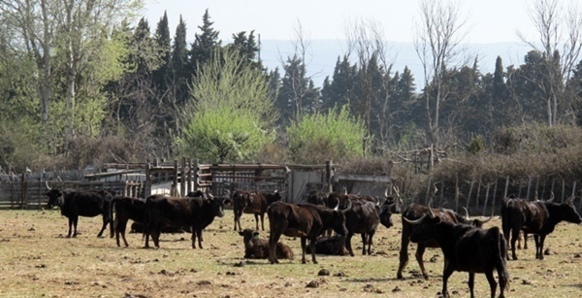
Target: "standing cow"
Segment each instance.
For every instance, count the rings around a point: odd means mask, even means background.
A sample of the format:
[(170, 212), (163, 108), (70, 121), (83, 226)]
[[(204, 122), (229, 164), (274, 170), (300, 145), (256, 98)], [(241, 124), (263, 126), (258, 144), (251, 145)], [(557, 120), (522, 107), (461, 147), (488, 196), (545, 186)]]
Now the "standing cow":
[(536, 259), (543, 259), (543, 253), (544, 241), (547, 235), (552, 233), (558, 223), (564, 221), (579, 224), (582, 220), (573, 203), (572, 197), (563, 203), (554, 203), (552, 199), (545, 201), (537, 201), (529, 202), (524, 199), (510, 197), (504, 198), (501, 209), (502, 225), (503, 232), (506, 240), (509, 244), (509, 238), (511, 232), (511, 243), (512, 257), (515, 261), (517, 257), (515, 249), (520, 230), (523, 230), (525, 238), (529, 234), (534, 234), (534, 239), (536, 247)]
[(315, 253), (315, 245), (317, 237), (323, 233), (326, 229), (333, 229), (337, 233), (341, 235), (347, 234), (345, 212), (351, 208), (351, 202), (345, 210), (332, 209), (322, 206), (307, 204), (290, 204), (282, 202), (275, 202), (267, 210), (270, 226), (269, 249), (269, 261), (273, 264), (278, 262), (276, 254), (276, 246), (281, 235), (301, 238), (302, 254), (302, 263), (306, 264), (306, 242), (309, 238), (313, 264), (317, 264)]
[(48, 198), (47, 207), (50, 209), (55, 206), (59, 206), (62, 215), (68, 218), (69, 228), (67, 238), (78, 236), (77, 227), (79, 216), (88, 217), (94, 217), (102, 214), (103, 223), (102, 227), (97, 236), (101, 238), (104, 231), (109, 223), (111, 214), (110, 213), (109, 205), (114, 193), (106, 190), (92, 191), (81, 191), (52, 189), (47, 184), (48, 190), (46, 194)]
[[(373, 243), (373, 237), (380, 221), (378, 211), (376, 207), (377, 204), (366, 200), (353, 200), (350, 209), (347, 209), (345, 213), (346, 219), (346, 227), (348, 231), (346, 238), (346, 246), (347, 250), (351, 256), (354, 256), (351, 244), (351, 239), (353, 235), (357, 233), (361, 234), (363, 244), (362, 251), (362, 255), (371, 254), (371, 247)], [(365, 249), (367, 244), (367, 250)]]
[(192, 248), (196, 248), (196, 237), (198, 241), (199, 248), (203, 248), (202, 244), (203, 240), (202, 235), (202, 230), (212, 223), (216, 216), (220, 217), (224, 216), (223, 208), (225, 204), (229, 204), (231, 200), (213, 196), (208, 192), (204, 193), (199, 193), (199, 196), (193, 197), (171, 197), (164, 195), (152, 195), (146, 199), (146, 233), (145, 248), (149, 247), (148, 236), (151, 235), (155, 246), (159, 249), (159, 238), (162, 227), (166, 225), (184, 227), (190, 227), (192, 234)]
[(504, 292), (509, 282), (509, 276), (506, 263), (507, 244), (498, 227), (486, 229), (477, 228), (466, 224), (459, 224), (446, 220), (436, 214), (430, 207), (428, 213), (416, 220), (409, 220), (403, 217), (406, 222), (416, 227), (410, 236), (411, 241), (421, 243), (435, 240), (444, 255), (443, 285), (441, 294), (445, 297), (450, 297), (447, 288), (448, 279), (454, 271), (469, 272), (469, 278), (468, 282), (471, 298), (475, 297), (474, 292), (474, 283), (475, 273), (484, 273), (490, 285), (491, 293), (490, 297), (495, 298), (497, 283), (493, 275), (493, 271), (497, 270), (500, 288), (500, 297), (504, 297)]
[[(402, 273), (408, 262), (408, 245), (410, 241), (410, 237), (416, 228), (417, 227), (409, 223), (410, 220), (414, 221), (422, 217), (429, 212), (429, 207), (414, 203), (410, 203), (402, 212), (402, 223), (401, 246), (399, 257), (399, 267), (397, 273), (397, 278), (402, 280), (403, 276)], [(475, 226), (480, 227), (485, 223), (489, 221), (492, 217), (484, 220), (478, 219), (470, 220), (468, 212), (465, 208), (466, 216), (464, 217), (450, 209), (440, 208), (437, 209), (432, 209), (433, 213), (443, 222), (460, 223), (469, 224)], [(422, 274), (425, 279), (429, 278), (428, 274), (424, 266), (423, 259), (424, 250), (428, 247), (439, 247), (439, 244), (434, 241), (431, 240), (427, 241), (418, 241), (415, 256), (421, 270)]]
[(238, 230), (242, 231), (240, 220), (243, 213), (254, 214), (256, 226), (256, 230), (259, 230), (259, 218), (260, 220), (262, 230), (264, 231), (264, 216), (268, 208), (273, 202), (280, 201), (282, 198), (281, 194), (276, 189), (273, 193), (261, 192), (250, 192), (242, 190), (237, 190), (232, 195), (234, 219), (234, 230), (236, 231), (238, 225)]

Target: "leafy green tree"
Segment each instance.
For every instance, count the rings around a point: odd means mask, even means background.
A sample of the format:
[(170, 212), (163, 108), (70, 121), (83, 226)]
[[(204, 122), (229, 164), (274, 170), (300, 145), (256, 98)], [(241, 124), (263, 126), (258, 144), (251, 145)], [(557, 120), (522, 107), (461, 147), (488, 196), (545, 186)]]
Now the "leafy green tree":
[(262, 71), (256, 69), (247, 63), (237, 52), (225, 50), (220, 52), (216, 52), (209, 62), (200, 67), (191, 87), (191, 101), (183, 114), (185, 125), (182, 129), (183, 135), (176, 140), (183, 154), (200, 154), (205, 160), (215, 162), (248, 161), (254, 159), (260, 148), (267, 143), (274, 141), (275, 133), (272, 128), (277, 120), (278, 114), (273, 102), (269, 98), (267, 82)]
[(366, 128), (363, 122), (351, 116), (349, 112), (349, 106), (346, 105), (341, 108), (332, 109), (325, 114), (316, 112), (316, 113), (306, 115), (298, 122), (294, 122), (286, 128), (289, 139), (289, 149), (293, 158), (294, 162), (305, 163), (320, 163), (330, 160), (336, 160), (350, 157), (363, 156), (365, 152), (364, 147), (364, 142), (368, 137)]

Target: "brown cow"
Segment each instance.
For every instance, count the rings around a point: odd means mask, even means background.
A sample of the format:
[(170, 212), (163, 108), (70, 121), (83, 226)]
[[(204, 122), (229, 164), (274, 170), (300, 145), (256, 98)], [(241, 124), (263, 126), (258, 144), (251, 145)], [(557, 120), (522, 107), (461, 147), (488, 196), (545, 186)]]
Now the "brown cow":
[(276, 190), (272, 193), (260, 192), (250, 192), (242, 190), (237, 190), (232, 195), (234, 219), (234, 229), (236, 232), (238, 224), (238, 230), (242, 231), (240, 220), (243, 213), (247, 213), (254, 214), (256, 225), (256, 230), (259, 230), (259, 219), (260, 217), (261, 227), (264, 232), (264, 216), (268, 208), (273, 202), (280, 201), (282, 198), (281, 194)]
[(269, 207), (267, 212), (269, 217), (270, 228), (269, 249), (269, 261), (273, 264), (278, 262), (275, 251), (277, 243), (281, 235), (301, 238), (302, 254), (302, 263), (306, 264), (306, 242), (309, 238), (312, 255), (312, 263), (317, 264), (315, 253), (315, 245), (317, 237), (323, 233), (326, 229), (334, 229), (336, 233), (343, 235), (347, 234), (345, 212), (351, 208), (351, 201), (347, 208), (341, 211), (321, 206), (309, 204), (291, 204), (280, 202), (275, 202)]
[(511, 232), (511, 243), (512, 257), (515, 261), (517, 257), (515, 250), (517, 240), (521, 229), (527, 238), (527, 234), (533, 234), (536, 247), (536, 259), (543, 259), (543, 251), (544, 241), (547, 235), (552, 233), (558, 223), (564, 221), (579, 224), (582, 220), (575, 207), (572, 198), (563, 203), (554, 203), (552, 199), (545, 201), (537, 201), (529, 202), (526, 200), (513, 197), (504, 198), (501, 208), (502, 228), (506, 240), (509, 244), (509, 238)]
[[(251, 229), (244, 229), (243, 231), (239, 231), (239, 235), (243, 236), (243, 240), (245, 248), (245, 253), (244, 258), (255, 259), (265, 259), (269, 257), (269, 252), (268, 239), (262, 238), (259, 237), (259, 232)], [(282, 242), (278, 242), (276, 246), (276, 253), (278, 258), (285, 259), (293, 259), (293, 253), (291, 249), (288, 245), (283, 244)]]

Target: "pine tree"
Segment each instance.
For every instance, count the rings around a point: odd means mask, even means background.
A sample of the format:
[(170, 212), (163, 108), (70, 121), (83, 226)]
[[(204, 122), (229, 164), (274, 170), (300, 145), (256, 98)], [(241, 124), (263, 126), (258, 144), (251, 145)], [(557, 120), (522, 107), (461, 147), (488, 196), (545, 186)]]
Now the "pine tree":
[(198, 34), (195, 34), (195, 40), (191, 47), (189, 54), (189, 61), (190, 71), (192, 75), (196, 75), (197, 68), (203, 65), (210, 60), (215, 50), (221, 46), (221, 41), (218, 39), (219, 31), (216, 31), (213, 27), (214, 22), (211, 22), (209, 13), (207, 8), (203, 16), (203, 25), (198, 27), (202, 33)]
[(155, 34), (154, 39), (160, 52), (161, 63), (162, 63), (158, 69), (154, 71), (153, 76), (154, 81), (158, 91), (162, 94), (166, 93), (168, 86), (170, 74), (171, 65), (172, 61), (171, 50), (171, 40), (169, 28), (168, 23), (167, 13), (165, 11), (163, 16), (160, 20), (157, 25), (156, 33)]
[(177, 104), (181, 105), (187, 102), (189, 94), (188, 84), (190, 81), (190, 74), (188, 60), (188, 54), (186, 38), (186, 25), (181, 15), (179, 22), (176, 28), (172, 49), (171, 60), (172, 72), (174, 83), (174, 92)]

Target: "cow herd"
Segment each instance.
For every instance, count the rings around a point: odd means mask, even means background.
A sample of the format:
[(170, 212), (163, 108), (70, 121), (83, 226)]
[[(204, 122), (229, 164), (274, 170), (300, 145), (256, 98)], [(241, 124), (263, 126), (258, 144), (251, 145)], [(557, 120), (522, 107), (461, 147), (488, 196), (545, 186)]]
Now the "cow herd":
[[(511, 196), (503, 200), (501, 208), (502, 227), (482, 228), (483, 224), (489, 221), (492, 217), (471, 220), (466, 209), (464, 216), (447, 208), (432, 208), (430, 202), (427, 206), (415, 203), (404, 206), (396, 187), (393, 196), (386, 192), (383, 198), (337, 192), (312, 191), (307, 198), (307, 203), (294, 204), (283, 202), (281, 192), (262, 192), (238, 190), (221, 197), (214, 196), (208, 191), (191, 192), (185, 197), (173, 197), (166, 195), (153, 195), (143, 199), (120, 196), (108, 191), (82, 191), (53, 189), (49, 187), (47, 207), (59, 206), (62, 215), (68, 218), (69, 226), (67, 237), (77, 237), (78, 216), (102, 216), (103, 224), (98, 234), (99, 238), (110, 224), (111, 237), (115, 236), (117, 246), (121, 246), (120, 239), (128, 247), (125, 234), (129, 220), (142, 224), (145, 247), (149, 247), (150, 236), (157, 249), (161, 232), (185, 231), (192, 234), (192, 248), (203, 248), (202, 232), (217, 217), (223, 217), (225, 205), (232, 205), (234, 216), (234, 228), (243, 238), (246, 259), (266, 259), (273, 264), (278, 263), (280, 259), (294, 259), (291, 248), (279, 241), (282, 235), (300, 238), (302, 252), (301, 263), (307, 263), (306, 254), (311, 254), (311, 262), (317, 264), (316, 254), (354, 255), (350, 238), (355, 234), (360, 234), (362, 241), (362, 255), (372, 254), (373, 237), (380, 223), (387, 228), (393, 227), (392, 214), (400, 212), (402, 221), (401, 243), (397, 279), (403, 279), (403, 271), (408, 262), (408, 243), (412, 242), (417, 244), (415, 256), (424, 279), (430, 278), (423, 264), (423, 255), (426, 247), (440, 247), (444, 256), (442, 295), (448, 298), (447, 281), (454, 271), (467, 272), (470, 294), (474, 297), (474, 273), (484, 273), (490, 285), (491, 297), (495, 297), (498, 284), (500, 289), (499, 297), (503, 297), (509, 285), (509, 276), (507, 265), (509, 248), (513, 260), (517, 259), (515, 248), (520, 232), (533, 235), (536, 247), (536, 259), (543, 259), (544, 240), (561, 220), (578, 224), (582, 221), (571, 199), (556, 204), (553, 199), (529, 201)], [(243, 213), (255, 214), (255, 229), (242, 229), (240, 219)], [(264, 213), (268, 216), (269, 238), (262, 238), (259, 234), (259, 228), (264, 231)], [(493, 276), (497, 272), (498, 282)]]

